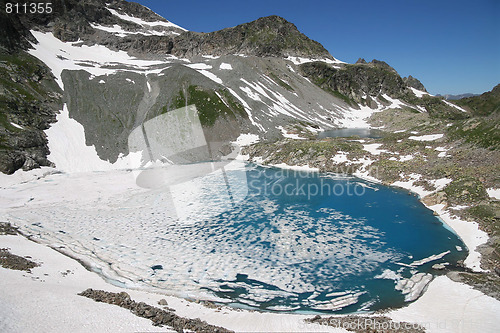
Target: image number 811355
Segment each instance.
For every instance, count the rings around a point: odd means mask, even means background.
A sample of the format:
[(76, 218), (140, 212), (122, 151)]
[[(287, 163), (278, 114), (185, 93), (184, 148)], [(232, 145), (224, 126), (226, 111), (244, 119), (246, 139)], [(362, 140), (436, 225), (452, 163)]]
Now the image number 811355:
[(41, 2), (25, 3), (23, 4), (7, 2), (5, 5), (5, 12), (8, 14), (49, 14), (53, 12), (52, 3), (50, 2)]

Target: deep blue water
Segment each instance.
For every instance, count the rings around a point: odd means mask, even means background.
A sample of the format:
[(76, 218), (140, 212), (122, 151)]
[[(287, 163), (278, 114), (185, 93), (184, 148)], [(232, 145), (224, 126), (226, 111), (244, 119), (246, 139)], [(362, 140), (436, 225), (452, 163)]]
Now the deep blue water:
[[(244, 201), (197, 228), (196, 237), (212, 245), (203, 250), (222, 256), (236, 253), (243, 263), (248, 260), (248, 270), (242, 262), (237, 265), (236, 279), (217, 280), (217, 287), (203, 287), (220, 297), (229, 300), (236, 306), (256, 308), (263, 310), (332, 311), (329, 302), (343, 296), (354, 296), (353, 304), (337, 309), (338, 313), (346, 313), (404, 305), (404, 295), (395, 288), (395, 279), (380, 278), (380, 274), (391, 271), (400, 278), (407, 278), (419, 272), (437, 274), (431, 267), (435, 263), (448, 263), (452, 265), (466, 257), (467, 251), (459, 237), (443, 226), (442, 222), (413, 195), (404, 190), (372, 183), (356, 178), (340, 178), (325, 174), (292, 171), (274, 168), (252, 167), (247, 173), (249, 193)], [(441, 259), (411, 268), (396, 263), (408, 264), (446, 251), (451, 251)]]

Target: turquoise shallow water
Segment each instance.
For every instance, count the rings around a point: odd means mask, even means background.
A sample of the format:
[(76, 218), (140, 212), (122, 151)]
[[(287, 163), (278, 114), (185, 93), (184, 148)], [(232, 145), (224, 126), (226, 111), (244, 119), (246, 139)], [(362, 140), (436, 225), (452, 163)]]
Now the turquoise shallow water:
[[(336, 310), (340, 313), (346, 313), (404, 305), (404, 294), (395, 289), (396, 281), (407, 278), (418, 273), (437, 273), (430, 268), (434, 263), (454, 263), (466, 257), (466, 249), (459, 237), (443, 226), (442, 222), (413, 195), (404, 190), (367, 182), (358, 178), (339, 178), (324, 174), (301, 172), (272, 168), (256, 167), (247, 171), (249, 194), (245, 200), (234, 208), (221, 214), (196, 230), (198, 237), (213, 245), (210, 251), (223, 256), (226, 251), (235, 251), (253, 260), (257, 258), (264, 263), (261, 275), (266, 276), (265, 267), (272, 267), (287, 272), (293, 272), (296, 277), (276, 284), (261, 282), (260, 274), (249, 275), (239, 271), (235, 279), (218, 280), (218, 288), (205, 288), (238, 306), (257, 308), (263, 310), (326, 311)], [(405, 266), (422, 259), (449, 251), (443, 258), (414, 267)], [(331, 307), (336, 300), (347, 301), (345, 306)], [(295, 290), (294, 284), (306, 287)]]

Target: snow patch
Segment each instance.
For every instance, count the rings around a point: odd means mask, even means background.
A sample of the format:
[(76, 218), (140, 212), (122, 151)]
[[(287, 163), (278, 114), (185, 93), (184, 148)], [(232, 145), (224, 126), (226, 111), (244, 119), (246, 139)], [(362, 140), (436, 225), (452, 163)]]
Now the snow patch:
[(152, 22), (146, 21), (136, 17), (130, 16), (126, 14), (121, 14), (116, 11), (116, 10), (109, 8), (107, 8), (112, 14), (118, 17), (123, 20), (135, 23), (136, 24), (143, 26), (148, 27), (160, 26), (170, 28), (175, 28), (180, 29), (184, 31), (188, 31), (185, 29), (171, 22), (167, 21), (154, 21)]
[(196, 63), (194, 64), (190, 64), (186, 65), (187, 67), (198, 70), (208, 70), (212, 69), (212, 66), (204, 63)]
[[(64, 89), (61, 77), (61, 74), (64, 69), (71, 70), (84, 70), (94, 76), (108, 75), (116, 73), (118, 69), (103, 68), (107, 65), (122, 64), (131, 66), (136, 70), (148, 72), (148, 67), (155, 65), (163, 64), (163, 61), (142, 60), (129, 56), (125, 51), (114, 51), (100, 45), (86, 46), (88, 45), (75, 46), (76, 42), (63, 42), (55, 37), (52, 33), (31, 30), (31, 32), (38, 42), (38, 44), (32, 44), (32, 49), (28, 50), (29, 53), (44, 62), (52, 71), (59, 86)], [(155, 69), (154, 71), (160, 71), (164, 69)]]
[[(433, 193), (433, 191), (429, 191), (420, 186), (416, 186), (412, 184), (421, 179), (422, 176), (419, 174), (415, 174), (413, 173), (408, 175), (409, 180), (407, 181), (397, 181), (393, 183), (392, 182), (392, 186), (395, 186), (407, 189), (416, 193), (422, 198), (432, 193)], [(405, 177), (402, 173), (401, 177)]]
[(442, 101), (448, 105), (456, 109), (457, 109), (462, 112), (467, 113), (467, 110), (464, 109), (448, 101), (443, 99)]
[(336, 163), (344, 163), (349, 161), (348, 156), (347, 158), (348, 153), (342, 151), (338, 151), (336, 155), (331, 158), (332, 161)]
[(231, 70), (233, 69), (231, 64), (225, 63), (221, 63), (219, 67), (220, 70)]
[(442, 179), (430, 180), (429, 179), (429, 183), (433, 184), (436, 189), (436, 191), (440, 191), (445, 188), (448, 184), (452, 182), (454, 180), (447, 178), (440, 178)]
[(50, 153), (47, 157), (49, 160), (56, 164), (56, 168), (61, 171), (68, 172), (81, 172), (100, 171), (116, 169), (124, 169), (129, 167), (130, 163), (129, 157), (135, 159), (140, 158), (143, 152), (130, 153), (128, 157), (121, 156), (114, 164), (100, 159), (94, 146), (87, 146), (84, 131), (84, 127), (75, 120), (69, 117), (69, 112), (65, 103), (62, 111), (57, 116), (57, 122), (44, 132), (47, 134)]
[(365, 144), (363, 145), (363, 149), (374, 155), (379, 155), (382, 153), (388, 152), (387, 150), (379, 149), (383, 144), (378, 143), (375, 143), (371, 144)]
[(223, 84), (223, 81), (218, 77), (214, 74), (206, 70), (198, 70), (198, 72), (199, 72), (213, 81), (219, 84)]
[(285, 59), (290, 61), (296, 65), (300, 65), (305, 63), (314, 62), (318, 61), (327, 63), (328, 64), (345, 64), (345, 62), (336, 59), (320, 58), (312, 58), (296, 57), (290, 56)]
[(297, 134), (289, 133), (288, 132), (286, 129), (281, 126), (277, 126), (276, 129), (279, 129), (282, 133), (283, 137), (293, 139), (299, 140), (303, 140), (306, 138), (301, 137)]
[(487, 192), (490, 197), (495, 199), (500, 200), (500, 189), (489, 188), (488, 190), (487, 188)]
[(247, 134), (240, 134), (239, 136), (234, 143), (241, 147), (243, 147), (251, 145), (256, 143), (260, 141), (260, 139), (258, 135), (249, 133)]
[(418, 90), (412, 87), (410, 87), (410, 88), (415, 95), (420, 98), (426, 95), (430, 96), (430, 94), (426, 92)]
[(479, 229), (477, 223), (464, 221), (456, 217), (452, 217), (450, 213), (445, 210), (445, 204), (435, 204), (437, 205), (427, 207), (439, 214), (440, 218), (460, 237), (469, 250), (468, 256), (464, 262), (466, 266), (476, 271), (485, 271), (480, 268), (480, 254), (477, 250), (477, 247), (487, 242), (489, 236), (485, 232)]
[(500, 302), (491, 297), (487, 296), (468, 285), (461, 283), (454, 282), (446, 276), (437, 276), (427, 287), (427, 291), (415, 302), (403, 308), (394, 310), (386, 314), (395, 321), (403, 321), (417, 323), (426, 323), (426, 332), (435, 333), (480, 332), (489, 332), (493, 333), (498, 331), (498, 313), (500, 313)]
[(443, 134), (430, 134), (430, 135), (412, 136), (411, 135), (408, 139), (414, 140), (417, 141), (434, 141), (440, 139), (445, 135)]
[(11, 125), (19, 129), (25, 129), (23, 127), (13, 122), (10, 122)]

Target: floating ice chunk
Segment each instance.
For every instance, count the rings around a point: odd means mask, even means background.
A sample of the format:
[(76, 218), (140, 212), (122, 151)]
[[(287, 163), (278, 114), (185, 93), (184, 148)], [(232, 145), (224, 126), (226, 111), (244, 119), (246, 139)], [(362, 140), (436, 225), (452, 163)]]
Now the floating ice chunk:
[(403, 277), (397, 273), (391, 270), (387, 269), (380, 274), (374, 277), (374, 279), (383, 279), (396, 280), (396, 281), (401, 279)]
[(422, 265), (429, 262), (437, 260), (442, 258), (451, 252), (451, 251), (448, 250), (439, 254), (429, 256), (429, 257), (419, 260), (413, 262), (409, 265), (413, 267)]
[(405, 301), (409, 302), (417, 299), (422, 293), (427, 286), (432, 280), (432, 275), (427, 273), (419, 273), (415, 275), (408, 279), (403, 279), (399, 281), (396, 285), (396, 290), (400, 290), (405, 296)]
[(358, 293), (353, 293), (349, 294), (335, 298), (329, 301), (316, 304), (313, 305), (312, 308), (318, 310), (330, 310), (334, 311), (339, 310), (353, 304), (357, 303), (360, 295), (364, 294), (364, 292), (360, 292)]
[(267, 307), (268, 310), (277, 311), (285, 311), (289, 312), (294, 311), (300, 309), (300, 306), (295, 307), (291, 306), (281, 305), (275, 305), (277, 306), (273, 306)]
[(284, 169), (288, 169), (298, 171), (315, 172), (319, 172), (319, 170), (318, 168), (310, 167), (307, 165), (301, 165), (303, 166), (295, 165), (289, 165), (285, 163), (282, 163), (278, 164), (271, 164), (271, 166), (278, 167)]

